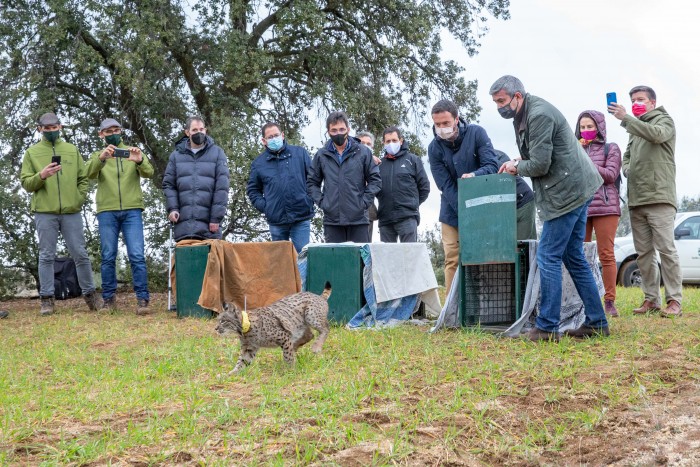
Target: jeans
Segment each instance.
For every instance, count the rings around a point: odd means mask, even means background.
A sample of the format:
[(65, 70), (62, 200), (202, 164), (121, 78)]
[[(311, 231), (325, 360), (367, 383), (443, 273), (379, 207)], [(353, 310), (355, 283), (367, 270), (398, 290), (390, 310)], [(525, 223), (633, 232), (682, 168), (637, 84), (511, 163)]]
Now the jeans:
[(270, 233), (273, 241), (282, 241), (291, 240), (298, 254), (310, 241), (310, 220), (305, 220), (289, 224), (279, 224), (277, 225), (269, 224)]
[(133, 285), (137, 299), (149, 300), (149, 294), (147, 280), (147, 273), (144, 252), (144, 242), (142, 212), (141, 208), (115, 211), (104, 211), (97, 214), (100, 235), (102, 263), (101, 267), (102, 279), (102, 293), (103, 299), (109, 299), (113, 297), (117, 288), (116, 268), (115, 264), (118, 251), (118, 241), (120, 232), (123, 234), (133, 278)]
[(586, 229), (587, 210), (590, 200), (582, 206), (568, 213), (549, 221), (545, 221), (537, 252), (537, 262), (540, 272), (541, 287), (540, 312), (536, 320), (536, 327), (546, 332), (558, 332), (560, 319), (562, 295), (562, 262), (566, 266), (584, 306), (586, 318), (583, 325), (595, 328), (602, 328), (608, 326), (603, 307), (592, 272), (583, 252), (583, 242)]
[(417, 220), (414, 218), (407, 218), (394, 223), (382, 226), (379, 227), (380, 233), (380, 241), (388, 243), (396, 243), (399, 238), (401, 243), (417, 242)]
[(86, 250), (81, 213), (67, 214), (34, 213), (35, 224), (39, 240), (39, 263), (40, 297), (54, 297), (54, 263), (59, 232), (61, 233), (71, 257), (75, 262), (79, 284), (83, 295), (91, 294), (95, 289), (90, 259)]

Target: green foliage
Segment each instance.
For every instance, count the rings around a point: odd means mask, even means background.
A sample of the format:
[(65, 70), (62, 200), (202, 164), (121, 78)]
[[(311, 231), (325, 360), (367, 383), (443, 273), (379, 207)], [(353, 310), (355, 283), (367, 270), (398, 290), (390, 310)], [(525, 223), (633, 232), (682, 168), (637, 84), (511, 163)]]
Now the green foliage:
[[(250, 162), (260, 150), (259, 125), (268, 120), (278, 121), (290, 140), (299, 142), (300, 130), (314, 118), (324, 118), (329, 109), (346, 109), (355, 127), (378, 133), (389, 124), (410, 124), (439, 96), (453, 99), (467, 118), (475, 118), (480, 109), (475, 97), (476, 83), (466, 81), (458, 64), (440, 59), (442, 31), (446, 30), (461, 41), (468, 55), (475, 54), (488, 17), (507, 20), (509, 0), (468, 0), (415, 2), (411, 0), (284, 0), (258, 1), (106, 0), (102, 2), (70, 0), (0, 0), (0, 43), (6, 44), (0, 52), (0, 166), (0, 190), (12, 191), (23, 151), (35, 140), (34, 121), (43, 112), (54, 111), (63, 119), (65, 139), (77, 145), (84, 156), (102, 146), (95, 129), (102, 118), (113, 117), (123, 123), (127, 140), (151, 155), (157, 174), (147, 190), (148, 207), (145, 214), (148, 248), (157, 251), (167, 231), (160, 191), (162, 175), (175, 141), (182, 137), (182, 124), (188, 115), (201, 114), (208, 124), (209, 132), (228, 154), (232, 175), (229, 213), (223, 226), (225, 239), (254, 240), (266, 235), (267, 225), (244, 196)], [(13, 206), (19, 212), (0, 224), (0, 242), (20, 242), (26, 250), (4, 249), (2, 261), (35, 275), (36, 255), (25, 193), (16, 190), (12, 199), (3, 198), (1, 207)], [(87, 233), (94, 230), (88, 214)], [(90, 236), (91, 253), (98, 250)]]
[(678, 211), (681, 212), (700, 211), (700, 196), (695, 197), (683, 196), (680, 203)]

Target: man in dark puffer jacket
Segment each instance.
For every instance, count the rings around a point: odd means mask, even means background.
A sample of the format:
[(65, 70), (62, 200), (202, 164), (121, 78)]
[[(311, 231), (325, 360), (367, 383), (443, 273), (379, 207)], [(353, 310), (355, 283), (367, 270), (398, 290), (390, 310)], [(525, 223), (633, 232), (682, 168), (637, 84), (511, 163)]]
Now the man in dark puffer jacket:
[(379, 202), (378, 217), (381, 242), (396, 242), (399, 238), (401, 243), (410, 242), (417, 242), (417, 227), (420, 220), (419, 207), (428, 197), (430, 190), (430, 183), (420, 157), (410, 152), (407, 144), (402, 136), (401, 131), (398, 127), (392, 126), (384, 130), (383, 134), (384, 152), (384, 161), (379, 167), (382, 183), (382, 189), (377, 196)]
[(166, 199), (166, 205), (169, 220), (175, 224), (174, 235), (176, 242), (187, 238), (198, 239), (221, 239), (220, 224), (227, 210), (229, 185), (229, 173), (226, 156), (222, 149), (214, 143), (213, 139), (206, 135), (206, 128), (202, 117), (188, 117), (185, 127), (185, 136), (176, 145), (176, 150), (170, 155), (162, 185)]

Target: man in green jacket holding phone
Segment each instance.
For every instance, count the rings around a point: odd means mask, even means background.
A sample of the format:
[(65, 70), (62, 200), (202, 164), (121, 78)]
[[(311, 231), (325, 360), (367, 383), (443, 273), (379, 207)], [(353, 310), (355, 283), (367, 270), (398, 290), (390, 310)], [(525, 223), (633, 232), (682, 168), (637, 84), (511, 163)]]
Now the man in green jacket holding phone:
[(102, 293), (105, 309), (116, 309), (115, 293), (117, 288), (116, 267), (119, 234), (122, 233), (126, 247), (133, 278), (133, 285), (137, 300), (137, 315), (148, 314), (150, 298), (147, 281), (147, 272), (144, 251), (144, 242), (142, 212), (144, 208), (143, 196), (140, 182), (142, 178), (152, 178), (154, 171), (149, 159), (143, 155), (139, 148), (127, 146), (123, 141), (121, 123), (111, 118), (107, 118), (101, 122), (98, 135), (105, 141), (105, 148), (92, 153), (87, 168), (88, 178), (98, 180), (96, 199), (102, 258), (101, 272), (102, 276)]
[(40, 315), (49, 315), (54, 313), (54, 262), (59, 231), (61, 233), (71, 256), (75, 261), (79, 284), (84, 298), (90, 310), (95, 311), (101, 307), (101, 301), (95, 292), (91, 263), (86, 249), (81, 212), (88, 188), (88, 182), (83, 159), (75, 146), (64, 141), (60, 136), (62, 126), (57, 116), (53, 113), (45, 113), (38, 120), (38, 132), (43, 135), (41, 141), (29, 147), (23, 157), (20, 177), (23, 188), (32, 195), (31, 206), (39, 239), (39, 273), (41, 306)]
[[(674, 226), (677, 209), (675, 152), (676, 133), (674, 121), (662, 106), (656, 107), (656, 93), (649, 86), (636, 86), (630, 92), (633, 116), (628, 114), (623, 106), (618, 103), (610, 103), (608, 111), (621, 121), (621, 125), (629, 133), (629, 142), (622, 161), (622, 171), (627, 179), (629, 212), (635, 249), (638, 254), (637, 262), (641, 275), (644, 300), (641, 306), (632, 311), (637, 315), (658, 312), (664, 317), (680, 317), (682, 313), (682, 275), (679, 258), (674, 242)], [(657, 250), (665, 288), (665, 301), (661, 302), (659, 266), (657, 262)], [(661, 310), (662, 302), (667, 305)]]

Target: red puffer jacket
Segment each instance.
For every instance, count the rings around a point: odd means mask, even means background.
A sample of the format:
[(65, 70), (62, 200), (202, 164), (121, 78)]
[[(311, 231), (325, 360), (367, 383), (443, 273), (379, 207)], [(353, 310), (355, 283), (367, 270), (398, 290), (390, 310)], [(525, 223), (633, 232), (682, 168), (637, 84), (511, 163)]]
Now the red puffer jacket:
[(575, 132), (577, 138), (581, 141), (580, 120), (585, 117), (591, 118), (595, 121), (598, 132), (597, 138), (588, 144), (583, 146), (587, 153), (594, 163), (604, 181), (603, 185), (596, 192), (588, 210), (588, 217), (614, 215), (621, 216), (620, 195), (615, 185), (615, 181), (620, 174), (621, 162), (621, 151), (616, 143), (608, 143), (608, 157), (605, 156), (606, 130), (605, 116), (600, 112), (592, 110), (581, 112), (577, 120)]

